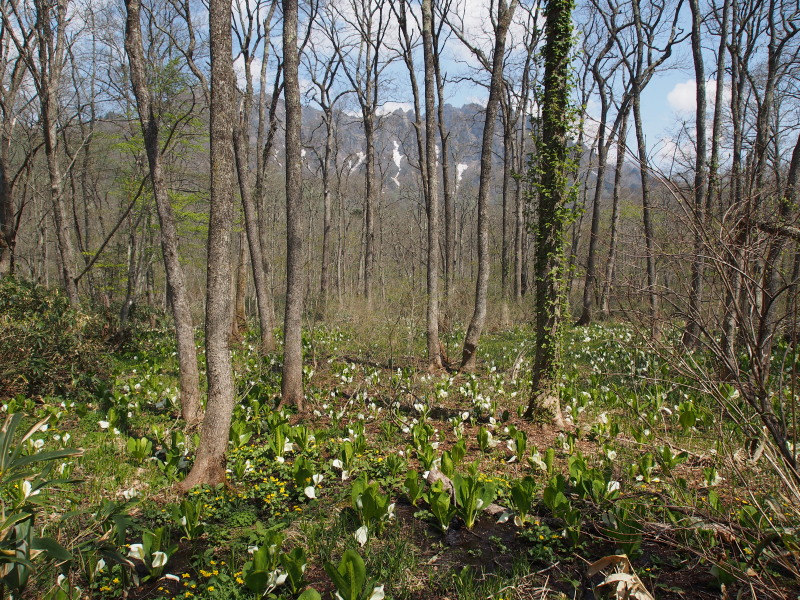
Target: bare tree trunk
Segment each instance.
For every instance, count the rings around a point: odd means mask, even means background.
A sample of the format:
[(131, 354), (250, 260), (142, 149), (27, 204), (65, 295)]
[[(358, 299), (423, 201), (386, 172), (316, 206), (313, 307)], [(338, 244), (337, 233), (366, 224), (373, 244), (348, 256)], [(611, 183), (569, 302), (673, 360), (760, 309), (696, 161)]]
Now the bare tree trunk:
[[(78, 306), (80, 302), (74, 272), (74, 252), (71, 238), (64, 214), (63, 179), (58, 159), (57, 138), (58, 88), (66, 54), (67, 0), (58, 0), (54, 5), (42, 0), (35, 0), (37, 41), (39, 60), (35, 76), (41, 111), (40, 117), (50, 186), (50, 193), (56, 230), (56, 237), (60, 257), (61, 275), (71, 306)], [(53, 31), (52, 17), (55, 17), (56, 31)]]
[(363, 290), (368, 310), (372, 309), (372, 277), (374, 262), (374, 208), (376, 196), (375, 167), (375, 148), (374, 115), (370, 113), (365, 116), (364, 123), (364, 128), (366, 140), (365, 198), (364, 235), (364, 256), (363, 279)]
[(245, 237), (246, 237), (245, 231), (239, 234), (239, 249), (237, 259), (237, 266), (235, 274), (235, 288), (233, 308), (233, 314), (231, 330), (232, 341), (241, 339), (247, 327), (247, 322), (245, 304), (245, 297), (247, 286), (247, 250)]
[(706, 207), (707, 181), (706, 85), (701, 32), (703, 17), (700, 11), (699, 0), (689, 0), (692, 17), (691, 41), (696, 83), (696, 155), (694, 181), (694, 205), (693, 210), (694, 224), (694, 256), (691, 269), (691, 287), (686, 327), (682, 337), (683, 344), (691, 348), (696, 348), (698, 344), (700, 309), (702, 300), (704, 260), (703, 231), (706, 223), (705, 212)]
[(432, 0), (422, 0), (422, 30), (425, 71), (425, 155), (427, 183), (424, 187), (427, 191), (426, 197), (428, 214), (427, 283), (428, 302), (427, 307), (427, 346), (429, 369), (437, 369), (442, 367), (439, 337), (439, 267), (438, 263), (439, 251), (439, 226), (438, 179), (436, 153), (436, 129), (435, 98), (436, 86), (434, 69), (433, 18)]
[(15, 207), (13, 190), (9, 176), (10, 165), (9, 154), (11, 142), (10, 136), (5, 135), (5, 122), (3, 126), (4, 131), (0, 135), (0, 277), (14, 274), (13, 268), (17, 234)]
[[(243, 207), (246, 238), (251, 262), (260, 330), (260, 352), (265, 353), (275, 351), (274, 328), (275, 330), (273, 300), (268, 281), (268, 264), (264, 259), (264, 242), (259, 230), (261, 222), (259, 207), (262, 201), (264, 169), (264, 159), (262, 151), (256, 152), (255, 183), (251, 174), (250, 119), (253, 105), (254, 93), (252, 66), (257, 46), (264, 40), (268, 40), (272, 30), (272, 22), (277, 6), (277, 0), (269, 0), (269, 7), (263, 22), (263, 30), (257, 20), (263, 7), (259, 4), (237, 4), (238, 18), (234, 18), (234, 27), (239, 41), (244, 70), (245, 88), (241, 101), (239, 118), (234, 131), (234, 152), (239, 189)], [(261, 67), (256, 146), (260, 151), (265, 142), (266, 110), (266, 68), (269, 57), (269, 42), (264, 42)], [(239, 292), (237, 288), (237, 308), (239, 305)], [(244, 247), (240, 251), (243, 258)]]
[(344, 195), (342, 192), (342, 179), (341, 172), (337, 167), (337, 190), (338, 212), (337, 242), (336, 265), (337, 289), (337, 297), (340, 308), (342, 306), (345, 292), (345, 278), (344, 267), (345, 255), (346, 233), (346, 214), (344, 200)]
[(633, 91), (633, 114), (637, 141), (639, 168), (641, 180), (641, 187), (646, 254), (647, 276), (647, 295), (649, 303), (649, 315), (652, 339), (658, 339), (660, 335), (658, 318), (659, 312), (659, 299), (656, 287), (656, 276), (654, 238), (652, 221), (648, 159), (641, 113), (641, 99), (645, 44), (643, 28), (641, 19), (639, 1), (633, 1), (633, 9), (637, 41), (636, 51), (637, 55), (636, 64), (636, 73), (632, 81)]
[(721, 201), (719, 170), (719, 158), (722, 139), (722, 131), (723, 117), (726, 111), (725, 102), (725, 85), (726, 57), (728, 38), (730, 0), (724, 0), (717, 59), (716, 70), (716, 83), (715, 102), (712, 128), (711, 151), (708, 172), (708, 191), (706, 195), (706, 208), (705, 213), (707, 223), (715, 200)]
[(138, 253), (138, 242), (136, 234), (136, 226), (139, 222), (139, 219), (136, 220), (130, 219), (131, 225), (129, 229), (127, 249), (127, 271), (126, 292), (120, 309), (119, 322), (119, 333), (122, 334), (127, 330), (128, 324), (135, 302), (135, 291), (139, 274), (137, 257)]
[[(744, 194), (742, 160), (743, 147), (744, 89), (748, 64), (749, 48), (742, 47), (746, 26), (740, 22), (740, 5), (738, 0), (732, 0), (731, 8), (732, 22), (732, 39), (729, 49), (731, 56), (731, 99), (730, 104), (732, 145), (731, 162), (731, 174), (733, 193), (732, 204), (738, 216), (744, 211)], [(731, 265), (730, 274), (731, 281), (726, 292), (725, 310), (722, 327), (721, 345), (726, 362), (731, 366), (737, 364), (736, 351), (734, 346), (737, 328), (737, 304), (742, 287), (742, 277), (739, 266), (743, 256), (743, 247), (747, 234), (746, 227), (743, 223), (743, 217), (737, 217), (739, 222), (734, 228), (730, 258)]]
[(333, 113), (326, 115), (326, 137), (322, 169), (323, 201), (323, 233), (320, 280), (320, 290), (323, 307), (327, 307), (329, 292), (329, 268), (331, 260), (330, 256), (332, 220), (332, 198), (330, 176), (329, 170), (333, 144)]
[(301, 140), (301, 113), (298, 68), (299, 61), (297, 39), (298, 15), (298, 0), (283, 0), (283, 16), (284, 94), (286, 110), (285, 150), (287, 239), (286, 303), (284, 325), (284, 355), (282, 385), (282, 401), (296, 405), (299, 411), (303, 410), (302, 349), (301, 333), (302, 327), (303, 284), (302, 277), (303, 260), (302, 247), (302, 210), (303, 206)]
[(441, 15), (438, 25), (433, 27), (433, 63), (437, 92), (437, 118), (441, 149), (440, 158), (442, 170), (442, 181), (444, 208), (444, 282), (444, 310), (445, 316), (449, 321), (450, 305), (452, 296), (455, 273), (455, 221), (454, 196), (452, 188), (450, 164), (449, 133), (446, 126), (444, 111), (444, 78), (441, 71), (440, 56), (442, 49), (439, 42), (443, 25), (451, 3), (446, 0), (438, 6)]
[[(273, 113), (267, 113), (267, 69), (270, 44), (264, 43), (259, 81), (258, 116), (256, 142), (256, 169), (253, 205), (257, 215), (259, 244), (261, 250), (265, 290), (269, 299), (269, 321), (274, 329), (275, 320), (271, 281), (271, 266), (267, 256), (268, 240), (267, 211), (264, 205), (264, 181), (268, 157), (263, 150), (266, 145), (266, 138), (270, 137), (273, 124)], [(275, 85), (273, 91), (273, 101), (277, 91), (278, 78), (282, 72), (282, 67), (276, 75)], [(274, 338), (271, 343), (274, 349)], [(266, 132), (269, 126), (270, 132)]]
[(525, 236), (525, 221), (524, 212), (525, 208), (522, 199), (522, 184), (517, 181), (517, 188), (514, 193), (514, 294), (514, 298), (518, 303), (522, 301), (522, 264), (524, 260)]
[(229, 342), (232, 312), (231, 278), (228, 271), (231, 259), (231, 237), (234, 207), (233, 196), (234, 159), (233, 154), (233, 129), (236, 122), (235, 99), (235, 84), (232, 60), (231, 3), (224, 0), (209, 0), (209, 27), (211, 62), (210, 151), (211, 165), (211, 204), (209, 222), (206, 318), (206, 351), (208, 386), (208, 399), (201, 437), (194, 465), (181, 487), (184, 491), (201, 484), (217, 485), (225, 480), (225, 459), (235, 397)]
[(272, 297), (264, 264), (263, 250), (258, 229), (258, 217), (252, 191), (250, 171), (247, 159), (248, 153), (245, 146), (246, 140), (241, 123), (234, 133), (234, 148), (239, 187), (244, 213), (246, 239), (249, 249), (258, 311), (259, 315), (261, 352), (271, 352), (275, 350), (274, 327), (275, 329)]
[(334, 6), (335, 13), (356, 32), (351, 41), (345, 43), (337, 30), (331, 40), (360, 107), (366, 147), (365, 168), (365, 187), (363, 233), (363, 258), (361, 265), (363, 272), (361, 283), (368, 310), (372, 309), (373, 293), (373, 273), (375, 261), (375, 248), (374, 215), (380, 196), (380, 181), (376, 178), (375, 133), (378, 104), (379, 79), (388, 62), (381, 56), (389, 20), (388, 0), (365, 0), (347, 4), (348, 10), (343, 11)]
[(140, 19), (140, 0), (126, 0), (127, 15), (125, 47), (129, 59), (132, 84), (136, 98), (150, 172), (150, 176), (161, 229), (161, 244), (168, 289), (175, 327), (180, 376), (181, 410), (183, 418), (191, 424), (199, 420), (202, 411), (200, 399), (199, 376), (192, 319), (183, 270), (179, 258), (177, 229), (163, 174), (159, 136), (159, 123), (154, 114), (146, 74)]
[(31, 30), (24, 35), (20, 43), (22, 50), (15, 50), (9, 39), (10, 32), (4, 26), (0, 32), (0, 70), (4, 75), (0, 83), (0, 161), (0, 277), (14, 274), (15, 264), (15, 253), (19, 221), (22, 215), (22, 203), (17, 209), (15, 186), (18, 177), (28, 168), (35, 153), (29, 146), (22, 155), (21, 165), (14, 173), (12, 165), (12, 147), (15, 154), (21, 151), (23, 146), (14, 140), (15, 128), (19, 121), (18, 97), (27, 73), (26, 64), (28, 46), (33, 42), (35, 32)]
[(462, 370), (474, 370), (476, 363), (476, 351), (486, 319), (490, 267), (489, 246), (489, 224), (488, 205), (492, 176), (492, 146), (502, 87), (503, 65), (507, 32), (519, 0), (511, 0), (507, 6), (505, 0), (498, 0), (498, 15), (495, 27), (495, 42), (492, 60), (490, 90), (486, 108), (482, 141), (478, 198), (478, 271), (474, 310), (465, 338), (462, 355)]
[(608, 54), (613, 46), (613, 31), (606, 44), (596, 56), (591, 68), (594, 80), (596, 84), (601, 103), (600, 121), (597, 140), (598, 163), (593, 201), (590, 239), (587, 260), (586, 278), (583, 292), (582, 313), (577, 324), (581, 326), (585, 326), (591, 323), (597, 272), (597, 263), (598, 243), (601, 213), (600, 206), (604, 188), (608, 154), (613, 138), (615, 128), (607, 133), (610, 91), (607, 86), (607, 77), (601, 70)]
[(616, 270), (616, 257), (618, 238), (618, 229), (620, 213), (619, 207), (621, 186), (625, 162), (626, 144), (628, 129), (627, 122), (629, 110), (625, 109), (623, 113), (617, 143), (617, 149), (612, 204), (612, 211), (609, 240), (609, 248), (607, 258), (604, 284), (601, 302), (601, 311), (604, 318), (608, 319), (610, 315), (610, 297)]
[(509, 298), (509, 274), (510, 270), (511, 224), (510, 212), (511, 172), (514, 159), (513, 154), (512, 139), (515, 122), (509, 97), (504, 104), (502, 113), (503, 139), (502, 203), (502, 222), (501, 261), (501, 318), (504, 326), (508, 326), (510, 319), (508, 302)]
[[(598, 160), (592, 210), (592, 214), (586, 273), (582, 302), (582, 313), (577, 323), (580, 327), (588, 325), (592, 322), (592, 312), (597, 266), (597, 250), (600, 222), (600, 203), (604, 186), (608, 149), (606, 142), (607, 110), (606, 100), (601, 111), (600, 126), (597, 144)], [(601, 86), (600, 91), (601, 96), (606, 93)]]

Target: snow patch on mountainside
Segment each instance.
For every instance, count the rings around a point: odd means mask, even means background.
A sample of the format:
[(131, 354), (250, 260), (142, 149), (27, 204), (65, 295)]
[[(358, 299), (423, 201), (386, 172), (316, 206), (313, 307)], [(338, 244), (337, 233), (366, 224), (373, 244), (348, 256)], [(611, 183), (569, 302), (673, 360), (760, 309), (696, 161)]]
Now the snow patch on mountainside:
[(393, 140), (394, 147), (392, 156), (394, 164), (397, 168), (397, 172), (393, 178), (392, 176), (392, 180), (399, 188), (400, 186), (399, 177), (401, 173), (401, 166), (404, 156), (399, 150), (400, 146), (399, 141)]

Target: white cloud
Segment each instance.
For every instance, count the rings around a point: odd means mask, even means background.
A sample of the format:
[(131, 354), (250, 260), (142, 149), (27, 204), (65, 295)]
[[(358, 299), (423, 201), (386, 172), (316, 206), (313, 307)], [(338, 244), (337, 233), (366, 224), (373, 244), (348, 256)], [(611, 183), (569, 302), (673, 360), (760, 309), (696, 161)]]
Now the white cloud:
[(687, 140), (685, 140), (681, 143), (674, 138), (666, 137), (662, 137), (653, 149), (652, 163), (658, 168), (667, 169), (676, 160), (686, 155), (691, 149)]
[[(240, 54), (234, 59), (233, 66), (238, 87), (242, 90), (244, 90), (246, 86), (246, 82), (244, 60), (243, 56)], [(259, 88), (260, 83), (259, 79), (262, 62), (261, 58), (254, 56), (251, 65), (251, 76), (253, 80), (253, 85), (255, 89)], [(267, 81), (270, 82), (274, 79), (274, 72), (271, 73), (268, 71)]]
[(477, 104), (485, 108), (488, 103), (488, 94), (484, 95), (473, 95), (469, 96), (465, 99), (465, 103)]
[[(697, 89), (695, 79), (690, 79), (683, 82), (677, 83), (667, 95), (667, 100), (671, 108), (677, 113), (687, 115), (696, 112), (696, 99)], [(709, 108), (713, 107), (715, 100), (717, 82), (713, 79), (709, 79), (706, 83), (706, 94), (707, 104)], [(726, 88), (724, 95), (726, 99), (729, 97), (729, 92)]]
[[(464, 36), (470, 44), (478, 48), (489, 58), (493, 52), (494, 44), (494, 34), (490, 12), (494, 10), (496, 19), (497, 4), (492, 0), (459, 0), (456, 4), (454, 11), (457, 15), (454, 19), (456, 26), (462, 25)], [(534, 13), (520, 6), (515, 12), (506, 40), (507, 48), (513, 52), (517, 49), (524, 53), (524, 41), (530, 36), (532, 29), (532, 17)], [(465, 62), (471, 66), (478, 67), (477, 61), (471, 50), (454, 37), (448, 44), (447, 48), (451, 57), (455, 60)], [(537, 24), (541, 29), (544, 25), (544, 18), (540, 10), (536, 16)]]
[(399, 109), (405, 112), (407, 112), (413, 109), (413, 104), (409, 102), (403, 102), (387, 101), (380, 106), (376, 110), (376, 114), (379, 116), (392, 113)]

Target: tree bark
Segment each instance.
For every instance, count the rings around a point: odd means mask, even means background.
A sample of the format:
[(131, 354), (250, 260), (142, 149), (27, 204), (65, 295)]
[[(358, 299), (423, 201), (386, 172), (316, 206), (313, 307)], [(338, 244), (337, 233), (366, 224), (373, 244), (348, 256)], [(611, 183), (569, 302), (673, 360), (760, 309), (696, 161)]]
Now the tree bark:
[(601, 216), (600, 203), (603, 193), (608, 154), (613, 138), (614, 130), (607, 134), (610, 90), (606, 87), (607, 79), (601, 71), (601, 67), (608, 53), (612, 48), (614, 38), (610, 38), (592, 63), (592, 73), (597, 86), (601, 103), (600, 120), (597, 145), (598, 161), (592, 211), (592, 215), (589, 246), (588, 250), (586, 274), (582, 302), (582, 313), (577, 323), (580, 327), (592, 323), (592, 313), (597, 273), (597, 258), (600, 221)]
[(17, 205), (15, 190), (18, 177), (29, 168), (30, 162), (37, 152), (35, 148), (27, 147), (23, 154), (21, 164), (14, 173), (12, 163), (12, 149), (18, 153), (22, 148), (22, 144), (16, 142), (14, 137), (16, 126), (19, 121), (18, 105), (19, 93), (27, 73), (26, 62), (29, 46), (34, 38), (34, 30), (27, 32), (20, 41), (21, 48), (14, 52), (8, 38), (9, 33), (5, 27), (0, 32), (0, 70), (4, 75), (0, 81), (0, 116), (3, 120), (0, 124), (0, 277), (14, 274), (15, 266), (15, 254), (18, 228), (24, 204)]
[(605, 174), (607, 159), (608, 147), (606, 143), (607, 107), (606, 110), (601, 109), (600, 129), (598, 136), (598, 161), (592, 211), (589, 246), (587, 256), (587, 266), (582, 301), (582, 313), (577, 323), (580, 327), (588, 325), (592, 322), (592, 313), (597, 266), (597, 248), (599, 235), (600, 217), (600, 203), (605, 180)]
[(208, 399), (201, 437), (194, 465), (180, 487), (186, 491), (199, 484), (217, 485), (226, 479), (225, 459), (235, 397), (229, 342), (232, 313), (232, 295), (230, 274), (232, 225), (234, 208), (233, 195), (234, 174), (233, 129), (236, 121), (235, 102), (235, 84), (232, 60), (231, 3), (225, 0), (209, 0), (209, 25), (211, 64), (210, 149), (211, 169), (211, 203), (209, 223), (206, 313), (206, 351), (208, 390)]
[(441, 146), (441, 160), (444, 215), (444, 261), (443, 265), (444, 277), (444, 310), (445, 316), (449, 321), (450, 304), (453, 292), (453, 287), (455, 272), (455, 221), (454, 198), (451, 179), (449, 137), (444, 114), (444, 78), (441, 71), (440, 55), (442, 50), (439, 44), (441, 37), (441, 27), (446, 19), (445, 15), (449, 8), (449, 1), (440, 7), (441, 13), (439, 27), (433, 27), (433, 63), (437, 92), (437, 121)]
[(260, 344), (262, 352), (266, 353), (275, 351), (274, 327), (275, 329), (272, 296), (270, 292), (268, 279), (264, 264), (263, 250), (258, 229), (258, 217), (252, 190), (250, 171), (247, 158), (249, 154), (246, 145), (246, 137), (242, 130), (241, 121), (234, 133), (234, 150), (239, 187), (244, 213), (246, 239), (250, 254), (260, 327)]
[(173, 211), (168, 195), (163, 173), (158, 119), (154, 113), (147, 79), (140, 20), (141, 0), (126, 0), (127, 13), (125, 47), (129, 60), (131, 81), (137, 103), (154, 196), (161, 230), (160, 238), (168, 289), (175, 328), (179, 370), (182, 417), (191, 425), (200, 419), (202, 411), (200, 399), (199, 375), (192, 319), (183, 270), (180, 264), (178, 245), (178, 234)]
[(489, 95), (486, 108), (482, 140), (478, 198), (478, 267), (474, 311), (465, 338), (462, 355), (462, 369), (467, 371), (475, 369), (477, 348), (486, 318), (490, 267), (489, 244), (489, 226), (488, 203), (492, 179), (492, 146), (502, 87), (503, 66), (507, 33), (519, 0), (512, 0), (507, 6), (505, 0), (497, 0), (498, 14), (495, 29), (495, 41), (492, 62)]
[(633, 0), (633, 11), (637, 38), (636, 53), (636, 72), (632, 82), (633, 98), (633, 112), (637, 143), (641, 188), (646, 255), (647, 286), (646, 291), (649, 304), (649, 315), (651, 335), (652, 339), (658, 339), (660, 335), (659, 318), (659, 299), (656, 287), (656, 276), (654, 238), (652, 219), (648, 160), (641, 111), (641, 99), (645, 48), (646, 44), (644, 38), (643, 25), (641, 20), (639, 0)]
[(239, 236), (239, 248), (237, 254), (235, 275), (233, 311), (233, 315), (231, 327), (231, 338), (232, 342), (241, 340), (247, 328), (247, 322), (245, 302), (245, 298), (247, 286), (247, 249), (245, 240), (246, 236), (246, 232), (241, 232)]
[[(239, 42), (244, 71), (245, 89), (242, 95), (238, 121), (234, 131), (234, 152), (239, 189), (242, 202), (247, 245), (250, 257), (260, 330), (259, 352), (266, 353), (275, 351), (274, 331), (275, 327), (273, 301), (268, 278), (268, 265), (264, 259), (264, 248), (259, 229), (259, 208), (263, 186), (263, 159), (261, 151), (256, 153), (255, 183), (251, 171), (250, 121), (254, 98), (253, 74), (252, 67), (257, 46), (263, 43), (257, 131), (256, 147), (260, 150), (264, 142), (266, 118), (266, 68), (269, 57), (269, 39), (272, 29), (272, 22), (277, 6), (277, 0), (269, 0), (269, 7), (261, 29), (257, 20), (261, 16), (262, 4), (236, 4), (239, 11), (238, 18), (234, 18), (234, 28)], [(237, 307), (239, 304), (239, 292), (237, 288)]]
[(605, 279), (601, 301), (601, 313), (606, 320), (610, 317), (610, 297), (616, 270), (616, 257), (618, 238), (618, 229), (620, 213), (619, 208), (623, 171), (625, 163), (626, 143), (628, 131), (628, 109), (624, 108), (617, 141), (617, 150), (612, 201), (612, 210), (609, 239), (609, 247), (606, 264)]
[(694, 232), (694, 254), (691, 270), (691, 286), (686, 326), (682, 338), (683, 344), (690, 348), (698, 348), (699, 323), (703, 289), (704, 252), (703, 233), (706, 223), (705, 217), (707, 186), (707, 147), (706, 116), (707, 112), (705, 70), (703, 55), (701, 26), (703, 17), (700, 11), (699, 0), (689, 0), (692, 19), (691, 40), (696, 86), (696, 158), (695, 162), (693, 222)]
[(435, 109), (435, 98), (436, 86), (434, 68), (433, 27), (433, 17), (432, 0), (422, 0), (422, 29), (425, 75), (425, 155), (427, 183), (424, 187), (427, 191), (426, 198), (428, 217), (427, 278), (427, 346), (429, 369), (440, 369), (442, 365), (439, 337), (439, 235), (438, 176), (436, 154), (436, 133), (437, 127)]
[(511, 107), (511, 100), (510, 95), (503, 104), (502, 116), (503, 140), (502, 203), (502, 216), (501, 265), (501, 318), (503, 325), (507, 327), (510, 323), (509, 306), (509, 286), (511, 235), (510, 195), (511, 191), (511, 173), (514, 160), (512, 138), (514, 132), (516, 112)]
[(374, 210), (376, 194), (375, 169), (375, 136), (374, 113), (370, 113), (364, 116), (364, 128), (366, 143), (365, 188), (364, 244), (363, 287), (363, 291), (368, 310), (372, 309), (373, 302), (372, 287), (372, 277), (374, 262)]
[(322, 162), (323, 210), (323, 233), (320, 280), (320, 291), (323, 307), (327, 308), (330, 284), (329, 270), (331, 259), (332, 204), (332, 198), (330, 176), (330, 159), (332, 155), (334, 127), (332, 110), (325, 115), (326, 135), (324, 154)]
[(301, 332), (302, 326), (303, 283), (302, 278), (303, 259), (302, 248), (302, 210), (303, 206), (301, 140), (301, 112), (298, 67), (299, 59), (297, 42), (298, 0), (283, 0), (284, 23), (283, 27), (284, 93), (286, 112), (285, 150), (287, 240), (286, 303), (284, 323), (284, 355), (282, 385), (282, 401), (296, 405), (299, 411), (303, 411), (302, 346)]
[[(80, 303), (74, 272), (74, 252), (70, 234), (64, 214), (63, 181), (58, 155), (57, 131), (58, 107), (58, 88), (66, 52), (67, 0), (58, 0), (54, 5), (43, 0), (36, 0), (36, 28), (38, 40), (38, 71), (35, 75), (40, 104), (40, 116), (49, 180), (57, 243), (60, 259), (61, 276), (71, 305), (77, 307)], [(54, 16), (56, 21), (55, 32), (51, 20)]]

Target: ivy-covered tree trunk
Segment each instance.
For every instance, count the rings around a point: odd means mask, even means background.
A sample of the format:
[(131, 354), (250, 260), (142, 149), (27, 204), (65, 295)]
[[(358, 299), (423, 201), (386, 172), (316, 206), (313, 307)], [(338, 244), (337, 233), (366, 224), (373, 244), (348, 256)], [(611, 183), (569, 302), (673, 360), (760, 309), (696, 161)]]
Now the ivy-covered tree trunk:
[(532, 394), (526, 414), (529, 418), (539, 411), (549, 414), (554, 425), (563, 428), (564, 422), (561, 414), (558, 383), (561, 361), (561, 332), (566, 306), (566, 265), (564, 253), (565, 229), (571, 212), (570, 201), (570, 184), (571, 162), (567, 145), (567, 135), (569, 127), (569, 62), (572, 39), (572, 27), (571, 14), (574, 0), (548, 0), (545, 11), (546, 18), (544, 58), (545, 66), (542, 114), (542, 132), (539, 149), (538, 181), (539, 205), (536, 238), (535, 282), (536, 332), (534, 365), (532, 379)]

